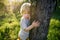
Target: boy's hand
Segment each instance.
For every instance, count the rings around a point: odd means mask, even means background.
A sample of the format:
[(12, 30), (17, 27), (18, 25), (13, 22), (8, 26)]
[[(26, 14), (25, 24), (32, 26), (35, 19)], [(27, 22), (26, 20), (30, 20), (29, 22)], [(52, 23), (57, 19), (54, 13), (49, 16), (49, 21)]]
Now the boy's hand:
[(39, 27), (40, 23), (39, 21), (33, 21), (32, 25), (34, 26), (32, 27)]
[(31, 25), (23, 30), (27, 32), (29, 31), (33, 28), (35, 27), (35, 28), (39, 27), (40, 23), (39, 21), (33, 21), (32, 25)]

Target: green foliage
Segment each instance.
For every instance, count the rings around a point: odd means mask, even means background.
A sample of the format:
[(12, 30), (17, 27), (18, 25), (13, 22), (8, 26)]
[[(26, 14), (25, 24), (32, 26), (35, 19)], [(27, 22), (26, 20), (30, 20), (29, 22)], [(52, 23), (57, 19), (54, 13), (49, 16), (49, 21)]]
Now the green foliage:
[(60, 38), (59, 39), (60, 35), (60, 21), (56, 19), (51, 19), (50, 24), (48, 37), (48, 40), (59, 40)]
[[(0, 40), (16, 40), (18, 35), (18, 33), (20, 29), (19, 23), (14, 14), (15, 13), (9, 14), (6, 13), (5, 15), (6, 17), (1, 19), (0, 22)], [(3, 15), (2, 14), (2, 16), (3, 16)]]
[(49, 30), (47, 38), (49, 38), (46, 40), (60, 40), (60, 8), (59, 7), (60, 5), (58, 5), (56, 11), (54, 11), (54, 13), (52, 15), (50, 22)]
[(4, 8), (5, 5), (3, 5), (5, 4), (0, 2), (0, 10)]

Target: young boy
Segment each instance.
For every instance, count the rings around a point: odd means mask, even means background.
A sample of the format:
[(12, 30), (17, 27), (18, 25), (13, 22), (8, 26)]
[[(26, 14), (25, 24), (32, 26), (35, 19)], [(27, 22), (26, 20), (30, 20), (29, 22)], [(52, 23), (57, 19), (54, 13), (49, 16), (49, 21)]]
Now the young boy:
[(32, 28), (37, 27), (41, 24), (37, 21), (33, 21), (31, 25), (29, 25), (30, 21), (30, 8), (31, 4), (29, 3), (24, 3), (21, 7), (20, 14), (21, 12), (22, 17), (20, 23), (20, 27), (21, 25), (20, 29), (18, 37), (20, 37), (17, 39), (22, 40), (26, 40), (29, 36), (29, 32)]

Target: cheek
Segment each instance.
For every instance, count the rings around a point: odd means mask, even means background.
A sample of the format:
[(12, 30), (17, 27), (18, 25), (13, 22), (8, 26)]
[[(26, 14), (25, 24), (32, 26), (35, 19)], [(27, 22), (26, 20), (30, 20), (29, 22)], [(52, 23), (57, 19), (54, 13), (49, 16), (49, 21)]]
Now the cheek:
[(26, 14), (25, 17), (30, 18), (30, 15)]
[(28, 15), (25, 17), (30, 18), (30, 16)]
[(29, 15), (26, 16), (29, 18)]
[(30, 15), (26, 15), (29, 17), (30, 17)]
[(25, 15), (25, 17), (28, 17), (28, 15)]

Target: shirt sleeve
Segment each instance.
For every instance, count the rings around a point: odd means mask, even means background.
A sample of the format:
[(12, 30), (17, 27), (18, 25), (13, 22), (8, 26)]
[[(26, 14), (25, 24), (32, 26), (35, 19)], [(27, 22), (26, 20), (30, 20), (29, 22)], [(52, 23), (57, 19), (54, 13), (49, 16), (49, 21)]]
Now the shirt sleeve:
[(21, 28), (23, 29), (27, 28), (27, 24), (25, 19), (22, 19), (20, 23)]

